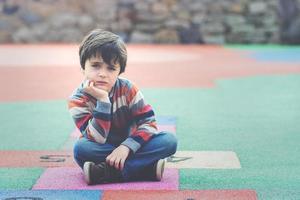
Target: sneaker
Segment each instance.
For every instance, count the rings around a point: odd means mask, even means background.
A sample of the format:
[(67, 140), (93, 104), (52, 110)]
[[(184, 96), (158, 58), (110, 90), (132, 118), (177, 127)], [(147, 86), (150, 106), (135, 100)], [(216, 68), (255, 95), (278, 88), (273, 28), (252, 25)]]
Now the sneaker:
[(157, 181), (161, 181), (161, 180), (163, 176), (165, 161), (164, 159), (160, 159), (160, 161), (159, 159), (155, 165), (154, 164), (155, 173), (155, 177)]
[(88, 185), (91, 185), (104, 183), (108, 183), (121, 181), (121, 172), (112, 167), (109, 166), (106, 162), (102, 162), (98, 164), (96, 164), (92, 162), (85, 162), (83, 167), (84, 177), (85, 180)]

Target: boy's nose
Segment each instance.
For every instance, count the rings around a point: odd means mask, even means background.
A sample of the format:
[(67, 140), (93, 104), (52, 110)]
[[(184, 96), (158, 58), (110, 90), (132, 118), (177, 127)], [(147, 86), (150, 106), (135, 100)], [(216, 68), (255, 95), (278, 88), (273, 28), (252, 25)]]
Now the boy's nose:
[(103, 70), (99, 70), (98, 75), (100, 77), (105, 77), (106, 76), (106, 72)]

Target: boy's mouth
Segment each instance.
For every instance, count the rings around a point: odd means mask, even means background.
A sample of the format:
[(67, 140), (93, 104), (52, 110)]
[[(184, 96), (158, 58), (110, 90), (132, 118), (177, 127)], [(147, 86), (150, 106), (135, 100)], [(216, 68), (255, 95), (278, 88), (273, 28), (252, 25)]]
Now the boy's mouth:
[(96, 87), (97, 85), (100, 86), (107, 85), (107, 82), (103, 81), (96, 81), (95, 83)]

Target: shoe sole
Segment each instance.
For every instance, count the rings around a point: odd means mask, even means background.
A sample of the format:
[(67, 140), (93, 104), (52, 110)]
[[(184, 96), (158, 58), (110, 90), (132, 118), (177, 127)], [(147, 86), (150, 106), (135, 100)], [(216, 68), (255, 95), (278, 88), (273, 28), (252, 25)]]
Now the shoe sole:
[(161, 181), (161, 180), (163, 176), (165, 161), (164, 159), (160, 159), (157, 163), (156, 173), (156, 177), (157, 181)]
[(90, 176), (90, 167), (92, 163), (93, 162), (85, 162), (83, 167), (84, 177), (85, 180), (88, 185), (92, 184), (91, 183)]

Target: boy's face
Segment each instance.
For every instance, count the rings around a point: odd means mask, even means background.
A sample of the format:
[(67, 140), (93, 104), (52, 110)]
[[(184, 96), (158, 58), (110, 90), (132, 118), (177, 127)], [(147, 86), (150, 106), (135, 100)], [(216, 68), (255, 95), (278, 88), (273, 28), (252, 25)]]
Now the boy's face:
[(85, 64), (85, 68), (83, 71), (84, 76), (86, 80), (93, 81), (95, 86), (96, 87), (105, 91), (110, 92), (116, 81), (120, 72), (120, 65), (118, 62), (109, 64), (105, 63), (102, 58), (100, 54), (97, 54), (86, 60)]

